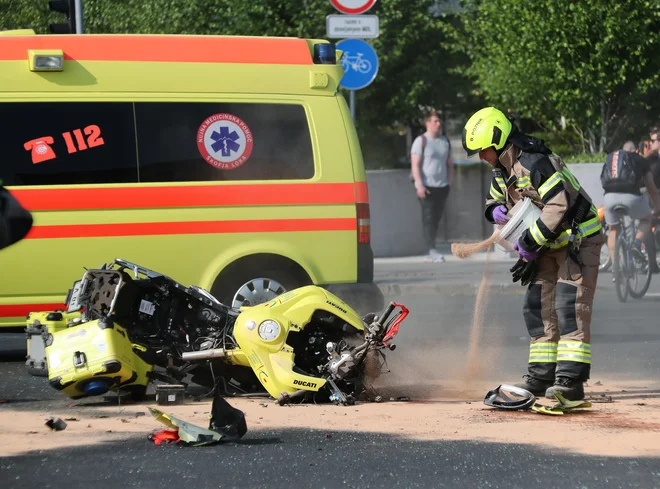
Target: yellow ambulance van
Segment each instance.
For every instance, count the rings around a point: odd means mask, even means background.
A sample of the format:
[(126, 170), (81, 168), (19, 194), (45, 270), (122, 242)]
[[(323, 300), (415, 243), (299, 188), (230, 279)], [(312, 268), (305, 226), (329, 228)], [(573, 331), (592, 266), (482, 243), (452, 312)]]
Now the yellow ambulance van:
[(0, 34), (0, 180), (34, 216), (34, 226), (24, 240), (0, 252), (0, 326), (24, 326), (26, 313), (60, 308), (72, 283), (83, 275), (84, 267), (95, 267), (119, 257), (161, 272), (185, 284), (195, 284), (212, 291), (221, 301), (238, 306), (260, 303), (294, 287), (312, 283), (328, 287), (352, 304), (357, 296), (379, 308), (383, 299), (374, 284), (366, 176), (357, 134), (346, 103), (338, 88), (343, 71), (333, 44), (321, 40), (257, 37), (141, 35), (35, 35), (28, 31), (7, 31)]

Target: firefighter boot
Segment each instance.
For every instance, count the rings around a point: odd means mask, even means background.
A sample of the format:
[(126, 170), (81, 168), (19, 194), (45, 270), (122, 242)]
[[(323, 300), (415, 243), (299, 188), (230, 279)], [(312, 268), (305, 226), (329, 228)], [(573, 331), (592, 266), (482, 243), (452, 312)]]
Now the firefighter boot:
[(514, 386), (524, 389), (530, 392), (536, 396), (540, 396), (545, 395), (547, 391), (554, 383), (551, 381), (539, 379), (530, 375), (524, 375), (525, 382), (514, 384)]
[(566, 400), (573, 401), (584, 400), (584, 389), (582, 380), (565, 377), (558, 377), (553, 386), (549, 387), (545, 393), (545, 398), (556, 400), (554, 393), (559, 392)]

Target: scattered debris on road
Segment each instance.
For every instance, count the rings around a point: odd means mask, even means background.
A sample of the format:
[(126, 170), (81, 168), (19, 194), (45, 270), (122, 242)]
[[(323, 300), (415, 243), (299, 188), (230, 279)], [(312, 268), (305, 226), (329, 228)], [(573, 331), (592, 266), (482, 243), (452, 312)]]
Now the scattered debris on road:
[(558, 402), (553, 406), (549, 407), (538, 404), (535, 404), (531, 409), (532, 411), (540, 414), (555, 415), (561, 415), (572, 412), (578, 409), (592, 408), (592, 402), (582, 400), (576, 401), (570, 401), (564, 398), (559, 392), (555, 392), (554, 395)]
[(154, 417), (169, 428), (153, 434), (148, 438), (158, 445), (165, 443), (175, 443), (190, 446), (212, 445), (224, 441), (235, 441), (242, 438), (247, 431), (247, 426), (244, 413), (240, 410), (234, 408), (222, 397), (216, 394), (212, 406), (209, 428), (203, 428), (150, 407), (149, 410)]
[(61, 419), (62, 418), (56, 417), (50, 417), (45, 423), (45, 425), (49, 427), (52, 431), (61, 431), (65, 429), (66, 429), (67, 425), (68, 424)]
[(590, 396), (588, 400), (593, 403), (610, 403), (614, 402), (612, 396), (611, 396), (604, 394), (600, 394), (598, 395), (594, 395)]
[(563, 397), (560, 393), (556, 392), (554, 394), (557, 401), (553, 406), (546, 406), (538, 403), (536, 397), (530, 392), (524, 389), (506, 384), (502, 384), (495, 389), (488, 392), (484, 400), (484, 404), (503, 410), (530, 411), (540, 414), (553, 415), (562, 415), (580, 409), (591, 408), (592, 404), (589, 400), (570, 401)]

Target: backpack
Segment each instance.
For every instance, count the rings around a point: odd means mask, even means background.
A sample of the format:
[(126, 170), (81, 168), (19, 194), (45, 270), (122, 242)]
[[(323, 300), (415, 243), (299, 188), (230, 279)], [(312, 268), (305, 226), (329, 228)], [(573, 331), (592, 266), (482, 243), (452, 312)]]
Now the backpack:
[[(423, 164), (423, 162), (425, 149), (427, 142), (426, 136), (423, 133), (420, 137), (422, 138), (422, 145), (421, 160)], [(414, 183), (414, 177), (412, 171), (412, 167), (409, 176), (409, 180)]]
[(635, 158), (640, 156), (626, 151), (617, 151), (607, 155), (606, 161), (601, 172), (601, 184), (605, 192), (628, 193), (634, 193), (639, 192), (640, 182), (643, 175), (639, 175), (639, 171), (636, 164)]

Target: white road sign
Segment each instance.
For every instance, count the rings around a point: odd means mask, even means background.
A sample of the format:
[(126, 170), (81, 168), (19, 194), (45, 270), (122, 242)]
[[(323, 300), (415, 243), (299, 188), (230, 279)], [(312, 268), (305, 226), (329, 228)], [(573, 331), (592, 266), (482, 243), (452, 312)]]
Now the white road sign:
[(330, 0), (330, 3), (340, 12), (344, 14), (353, 15), (357, 15), (362, 14), (369, 10), (375, 4), (377, 0)]
[(379, 34), (379, 17), (375, 15), (327, 15), (326, 20), (327, 37), (332, 38), (377, 38)]

